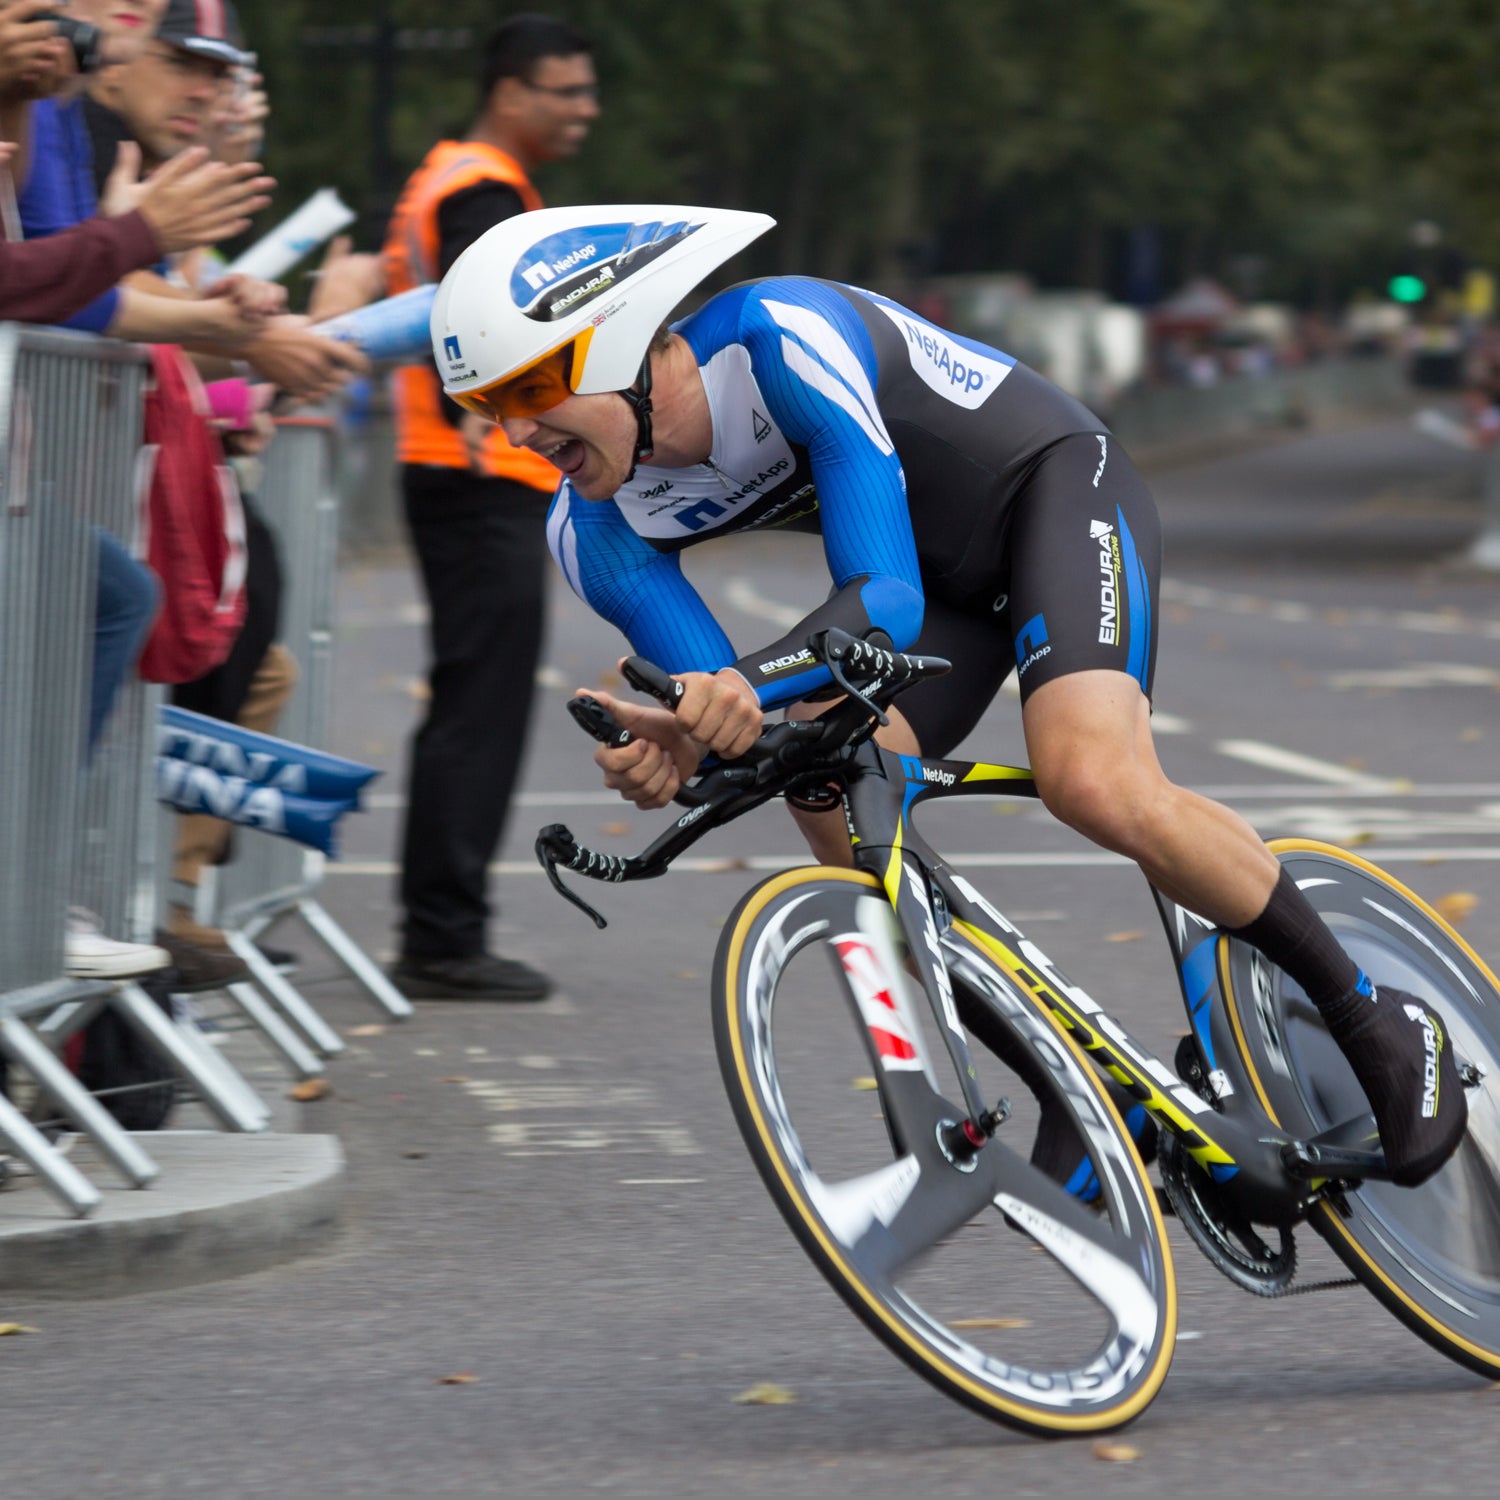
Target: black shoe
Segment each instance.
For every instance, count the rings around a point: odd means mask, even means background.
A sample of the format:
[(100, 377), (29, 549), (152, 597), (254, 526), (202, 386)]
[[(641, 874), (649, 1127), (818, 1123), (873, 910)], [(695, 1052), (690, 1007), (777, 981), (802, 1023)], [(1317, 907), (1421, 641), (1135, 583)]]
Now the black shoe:
[(250, 972), (243, 960), (233, 953), (213, 950), (187, 940), (164, 929), (157, 929), (153, 940), (171, 956), (171, 968), (166, 972), (169, 990), (174, 993), (196, 993), (221, 989), (228, 984), (250, 980)]
[(546, 976), (520, 962), (482, 952), (476, 954), (447, 958), (425, 958), (403, 957), (389, 971), (394, 986), (409, 999), (443, 999), (493, 1001), (540, 1001), (552, 992), (552, 983)]
[(282, 974), (289, 974), (295, 971), (299, 963), (299, 956), (295, 952), (270, 945), (258, 941), (255, 945), (263, 957)]
[(1467, 1103), (1445, 1027), (1432, 1006), (1408, 994), (1387, 986), (1374, 987), (1361, 975), (1362, 987), (1322, 1011), (1325, 1024), (1350, 1064), (1371, 1105), (1393, 1182), (1415, 1187), (1437, 1172), (1456, 1150), (1467, 1128)]

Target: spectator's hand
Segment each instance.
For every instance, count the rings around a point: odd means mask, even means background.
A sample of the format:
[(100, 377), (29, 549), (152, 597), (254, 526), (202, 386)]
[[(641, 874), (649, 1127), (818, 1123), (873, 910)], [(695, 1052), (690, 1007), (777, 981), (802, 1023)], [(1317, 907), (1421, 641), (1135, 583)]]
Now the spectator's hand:
[(220, 297), (205, 297), (200, 301), (184, 304), (196, 308), (206, 319), (205, 331), (197, 336), (193, 341), (225, 346), (241, 351), (248, 359), (250, 342), (263, 334), (267, 326), (266, 319), (247, 313), (228, 296)]
[(208, 137), (215, 145), (218, 158), (227, 162), (241, 162), (259, 153), (265, 134), (265, 123), (269, 116), (269, 101), (262, 74), (246, 68), (232, 68), (227, 76), (218, 101), (208, 121)]
[(143, 182), (137, 182), (141, 154), (135, 142), (122, 143), (101, 204), (101, 211), (110, 216), (139, 208), (164, 251), (170, 253), (217, 242), (244, 231), (253, 214), (268, 205), (273, 179), (264, 175), (258, 163), (231, 166), (209, 161), (203, 147), (192, 147), (173, 157)]
[(347, 235), (339, 235), (332, 240), (316, 275), (307, 313), (312, 322), (327, 321), (385, 296), (385, 277), (379, 256), (365, 253), (352, 253), (352, 240)]
[(0, 98), (15, 101), (38, 98), (50, 92), (70, 69), (71, 49), (59, 37), (51, 20), (38, 20), (54, 10), (55, 0), (0, 0)]
[(673, 713), (661, 707), (646, 706), (593, 688), (577, 690), (594, 698), (637, 738), (622, 748), (597, 747), (593, 758), (604, 773), (604, 785), (643, 810), (665, 807), (670, 802), (684, 781), (694, 774), (704, 752), (682, 729)]
[(258, 373), (295, 398), (316, 402), (334, 394), (352, 375), (367, 372), (370, 366), (364, 355), (353, 345), (324, 337), (309, 329), (307, 318), (283, 315), (273, 318), (243, 354)]
[(222, 278), (207, 288), (205, 295), (210, 297), (227, 296), (246, 314), (264, 321), (286, 311), (286, 290), (281, 285), (235, 274)]

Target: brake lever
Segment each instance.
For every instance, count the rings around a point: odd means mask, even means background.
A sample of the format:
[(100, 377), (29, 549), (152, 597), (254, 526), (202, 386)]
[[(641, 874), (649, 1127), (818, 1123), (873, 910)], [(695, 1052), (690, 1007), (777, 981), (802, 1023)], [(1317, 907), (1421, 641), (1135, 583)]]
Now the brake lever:
[(608, 927), (606, 918), (574, 892), (561, 880), (556, 867), (560, 861), (568, 863), (570, 868), (578, 850), (578, 845), (566, 825), (552, 824), (541, 829), (533, 847), (555, 891), (588, 915), (599, 930)]
[(851, 684), (844, 675), (840, 663), (847, 651), (841, 646), (828, 641), (825, 652), (825, 663), (835, 684), (851, 699), (858, 703), (870, 713), (881, 727), (889, 725), (888, 715), (865, 694)]

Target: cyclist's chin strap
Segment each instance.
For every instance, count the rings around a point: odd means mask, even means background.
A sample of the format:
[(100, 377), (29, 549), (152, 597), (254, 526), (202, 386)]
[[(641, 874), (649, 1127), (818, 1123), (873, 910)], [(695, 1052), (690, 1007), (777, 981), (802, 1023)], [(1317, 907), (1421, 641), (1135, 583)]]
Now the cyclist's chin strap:
[(651, 398), (652, 381), (651, 356), (649, 348), (644, 357), (634, 387), (618, 392), (633, 410), (637, 424), (637, 438), (633, 460), (626, 482), (634, 477), (636, 466), (640, 461), (649, 461), (654, 452), (652, 424), (653, 404)]

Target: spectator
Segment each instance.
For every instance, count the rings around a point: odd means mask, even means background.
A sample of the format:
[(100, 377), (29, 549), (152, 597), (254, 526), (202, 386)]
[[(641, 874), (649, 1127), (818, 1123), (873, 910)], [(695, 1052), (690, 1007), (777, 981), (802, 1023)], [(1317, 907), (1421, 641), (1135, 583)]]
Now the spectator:
[[(216, 0), (211, 6), (192, 0), (150, 0), (161, 23), (121, 65), (98, 74), (82, 107), (82, 124), (95, 187), (109, 174), (120, 141), (138, 141), (146, 165), (151, 168), (190, 146), (221, 144), (225, 94), (249, 59), (239, 48), (240, 27), (232, 0)], [(199, 350), (245, 360), (259, 374), (296, 398), (318, 401), (332, 394), (350, 375), (365, 368), (363, 357), (350, 345), (319, 336), (307, 328), (307, 319), (268, 311), (263, 284), (236, 279), (216, 281), (202, 294), (190, 284), (174, 284), (164, 275), (141, 272), (129, 278), (125, 294), (191, 308), (220, 297), (260, 310), (256, 326), (238, 343), (203, 334), (178, 333), (161, 336)], [(205, 366), (205, 373), (228, 375), (230, 369)], [(261, 101), (249, 109), (262, 120)], [(107, 6), (113, 0), (90, 0)]]
[[(532, 1001), (548, 994), (551, 981), (530, 966), (487, 952), (487, 867), (499, 843), (524, 748), (543, 629), (546, 511), (557, 473), (537, 455), (513, 449), (498, 428), (464, 413), (443, 397), (435, 369), (429, 364), (398, 371), (394, 398), (404, 506), (430, 609), (431, 699), (411, 749), (399, 893), (405, 921), (393, 981), (408, 997)], [(599, 110), (589, 42), (571, 26), (543, 16), (522, 14), (504, 23), (488, 42), (481, 72), (479, 110), (464, 139), (438, 142), (407, 183), (388, 229), (384, 258), (390, 295), (440, 279), (463, 251), (495, 224), (542, 204), (529, 176), (539, 165), (574, 154)]]
[[(136, 208), (114, 224), (86, 222), (63, 232), (61, 239), (47, 246), (6, 245), (5, 263), (29, 274), (7, 279), (4, 292), (8, 316), (69, 317), (109, 284), (109, 275), (165, 250), (184, 249), (246, 227), (246, 213), (264, 205), (258, 168), (232, 170), (206, 164), (197, 152), (135, 192)], [(97, 530), (97, 569), (93, 667), (88, 720), (89, 753), (98, 742), (115, 695), (138, 654), (156, 607), (156, 580), (111, 535)], [(40, 7), (23, 1), (0, 10), (0, 104), (12, 128), (24, 131), (29, 124), (29, 101), (60, 85), (68, 75), (69, 50), (58, 45), (50, 22), (39, 17)], [(91, 914), (75, 908), (69, 915), (65, 952), (66, 971), (78, 977), (121, 977), (164, 968), (169, 956), (155, 945), (121, 943), (105, 937)], [(123, 192), (133, 175), (139, 156), (126, 156), (117, 183)], [(139, 7), (126, 3), (119, 13), (132, 18)], [(9, 190), (8, 153), (4, 186)]]

